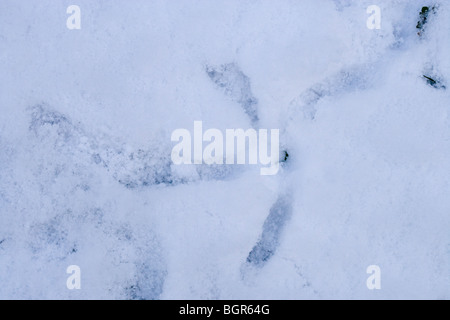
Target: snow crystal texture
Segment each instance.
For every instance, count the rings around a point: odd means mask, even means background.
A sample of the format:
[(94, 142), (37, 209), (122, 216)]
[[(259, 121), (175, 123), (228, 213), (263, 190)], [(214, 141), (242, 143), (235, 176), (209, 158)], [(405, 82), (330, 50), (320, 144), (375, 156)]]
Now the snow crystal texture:
[[(450, 1), (413, 0), (281, 0), (277, 1), (203, 0), (88, 0), (64, 1), (1, 0), (0, 5), (0, 299), (450, 299)], [(261, 176), (255, 166), (213, 165), (173, 166), (171, 133), (178, 128), (192, 129), (197, 119), (209, 128), (253, 128), (280, 129), (280, 152), (284, 159), (276, 176)], [(81, 268), (81, 290), (68, 290), (66, 268), (72, 264)], [(67, 29), (67, 6), (74, 4), (81, 8), (81, 30)], [(376, 4), (381, 8), (381, 29), (368, 29), (366, 7)], [(366, 284), (370, 264), (381, 268), (381, 290), (369, 290)]]

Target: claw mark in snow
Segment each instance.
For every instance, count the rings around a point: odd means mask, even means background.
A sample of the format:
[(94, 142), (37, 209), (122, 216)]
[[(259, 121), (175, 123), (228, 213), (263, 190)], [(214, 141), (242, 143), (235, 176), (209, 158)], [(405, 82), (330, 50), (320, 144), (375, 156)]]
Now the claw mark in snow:
[(232, 98), (235, 101), (239, 103), (249, 117), (254, 126), (258, 123), (259, 119), (257, 113), (257, 108), (258, 100), (253, 96), (249, 77), (244, 74), (235, 63), (223, 64), (218, 68), (208, 66), (206, 71), (211, 80), (218, 86), (224, 89), (226, 94)]
[(199, 180), (220, 180), (230, 176), (236, 169), (226, 166), (208, 166), (202, 165), (195, 168), (198, 176), (186, 176), (171, 168), (171, 143), (162, 144), (156, 139), (145, 149), (133, 150), (132, 147), (105, 134), (93, 134), (86, 131), (80, 123), (75, 123), (68, 117), (41, 104), (32, 108), (32, 118), (29, 128), (39, 140), (40, 145), (50, 145), (51, 149), (67, 155), (76, 160), (101, 166), (110, 173), (117, 182), (129, 189), (161, 185), (173, 186)]
[(302, 93), (290, 103), (295, 114), (297, 110), (301, 110), (306, 119), (314, 120), (316, 115), (317, 110), (316, 105), (322, 99), (326, 97), (350, 91), (364, 90), (370, 82), (370, 78), (372, 66), (355, 66), (348, 69), (343, 70), (319, 83), (314, 85)]
[(269, 215), (264, 223), (262, 234), (258, 242), (247, 257), (247, 263), (258, 267), (262, 267), (275, 253), (276, 250), (279, 245), (281, 235), (284, 228), (292, 213), (292, 200), (290, 196), (280, 196), (270, 210)]
[(76, 159), (82, 159), (87, 163), (92, 163), (103, 166), (107, 171), (111, 173), (115, 180), (129, 189), (154, 185), (164, 184), (169, 185), (181, 183), (182, 179), (174, 176), (171, 171), (170, 144), (164, 145), (153, 144), (146, 150), (140, 149), (132, 151), (130, 146), (116, 141), (107, 135), (90, 134), (85, 131), (80, 124), (75, 123), (66, 116), (43, 105), (39, 105), (32, 108), (32, 117), (30, 129), (40, 139), (42, 144), (52, 143), (54, 149), (66, 154), (70, 154)]

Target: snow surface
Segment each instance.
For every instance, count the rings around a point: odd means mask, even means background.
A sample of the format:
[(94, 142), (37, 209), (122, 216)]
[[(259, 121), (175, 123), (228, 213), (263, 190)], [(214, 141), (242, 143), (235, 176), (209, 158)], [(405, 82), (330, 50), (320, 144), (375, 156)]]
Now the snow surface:
[[(416, 28), (422, 6), (434, 1), (378, 0), (181, 1), (66, 0), (1, 0), (0, 11), (0, 299), (370, 299), (450, 299), (450, 1), (441, 0), (435, 14), (430, 15), (420, 37)], [(261, 176), (255, 166), (173, 166), (170, 160), (172, 131), (181, 127), (191, 130), (196, 119), (209, 128), (280, 128), (282, 149), (290, 154), (277, 176)], [(66, 8), (73, 3), (81, 6), (82, 30), (68, 30)], [(366, 8), (374, 3), (382, 8), (382, 29), (368, 30)], [(80, 265), (82, 290), (68, 290), (66, 269), (70, 265)], [(370, 264), (381, 267), (381, 290), (368, 290), (366, 269)], [(439, 81), (440, 87), (430, 85), (424, 75)]]

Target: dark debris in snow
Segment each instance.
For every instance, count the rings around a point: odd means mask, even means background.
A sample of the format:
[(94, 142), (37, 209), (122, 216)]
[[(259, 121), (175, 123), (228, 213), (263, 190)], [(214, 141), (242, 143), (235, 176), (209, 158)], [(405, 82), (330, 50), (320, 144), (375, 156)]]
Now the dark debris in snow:
[(435, 14), (436, 12), (436, 7), (434, 6), (432, 6), (430, 10), (430, 6), (423, 6), (419, 15), (419, 20), (417, 23), (416, 27), (419, 31), (418, 30), (418, 35), (421, 36), (425, 30), (425, 25), (427, 24), (429, 17), (429, 15), (430, 13)]
[(425, 75), (423, 75), (423, 77), (426, 81), (426, 83), (434, 88), (439, 89), (446, 89), (446, 86), (442, 84), (443, 83), (439, 80), (435, 80), (438, 78), (435, 79)]

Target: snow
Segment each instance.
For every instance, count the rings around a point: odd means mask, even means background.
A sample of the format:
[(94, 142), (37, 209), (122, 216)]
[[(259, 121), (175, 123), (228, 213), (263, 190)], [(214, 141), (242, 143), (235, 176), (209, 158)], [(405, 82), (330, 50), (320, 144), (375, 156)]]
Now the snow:
[[(450, 174), (450, 2), (441, 0), (419, 36), (416, 27), (424, 1), (397, 0), (357, 1), (327, 0), (191, 1), (98, 0), (56, 1), (2, 0), (0, 10), (0, 299), (441, 299), (450, 299)], [(281, 149), (290, 155), (276, 176), (260, 176), (258, 166), (176, 166), (171, 163), (171, 133), (178, 128), (192, 129), (194, 121), (203, 121), (205, 127), (218, 129), (251, 128), (280, 129)], [(368, 30), (366, 7), (375, 4), (382, 8), (381, 30)], [(72, 3), (81, 7), (81, 30), (66, 29), (67, 9)], [(371, 265), (380, 265), (382, 290), (368, 290), (366, 268)], [(81, 267), (81, 290), (69, 290), (66, 286), (68, 265)], [(439, 82), (433, 87), (424, 76)]]

